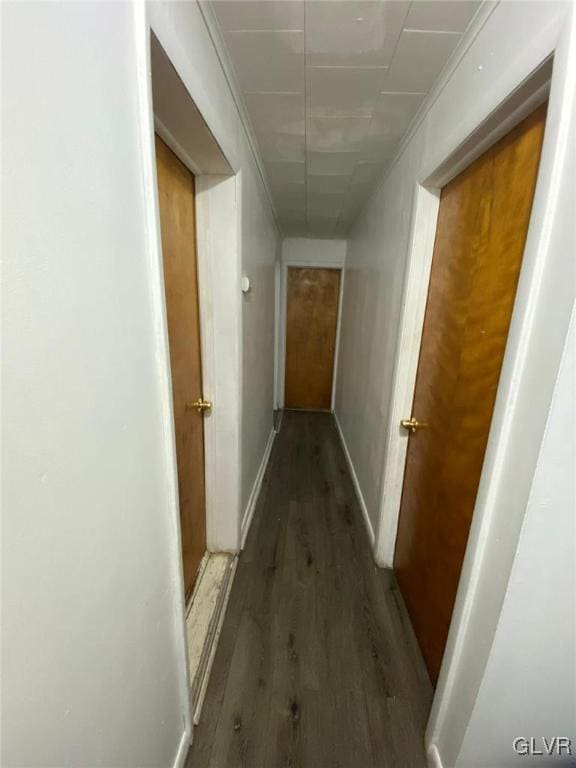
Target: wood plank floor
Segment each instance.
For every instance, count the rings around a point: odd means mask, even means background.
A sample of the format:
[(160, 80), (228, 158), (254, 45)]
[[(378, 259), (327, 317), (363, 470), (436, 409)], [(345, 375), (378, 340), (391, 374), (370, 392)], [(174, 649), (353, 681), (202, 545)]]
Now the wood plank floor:
[(426, 766), (423, 735), (433, 692), (392, 572), (375, 567), (361, 514), (331, 414), (286, 411), (275, 442), (245, 550), (240, 558), (202, 715), (185, 768), (418, 768)]

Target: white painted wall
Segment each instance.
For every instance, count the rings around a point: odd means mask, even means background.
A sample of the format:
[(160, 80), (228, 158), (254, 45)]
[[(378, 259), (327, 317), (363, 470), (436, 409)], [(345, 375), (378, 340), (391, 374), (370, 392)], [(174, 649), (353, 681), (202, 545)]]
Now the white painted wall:
[[(356, 224), (348, 245), (336, 410), (372, 525), (379, 529), (382, 498), (381, 482), (386, 464), (387, 436), (396, 426), (388, 422), (400, 349), (398, 339), (407, 258), (413, 236), (414, 208), (418, 186), (551, 54), (555, 59), (544, 148), (524, 262), (470, 539), (445, 657), (426, 739), (446, 768), (455, 764), (483, 675), (505, 593), (541, 443), (574, 296), (574, 238), (573, 215), (576, 131), (574, 104), (576, 62), (574, 16), (571, 3), (537, 2), (502, 2), (484, 17), (484, 26), (467, 37), (449, 74), (431, 97), (428, 112), (407, 138), (398, 156)], [(505, 680), (498, 695), (505, 695)]]
[(296, 265), (340, 267), (344, 266), (346, 255), (347, 241), (340, 239), (289, 238), (285, 238), (282, 243), (282, 263)]
[(130, 4), (2, 4), (3, 224), (3, 552), (3, 624), (2, 765), (31, 767), (172, 766), (186, 726), (185, 657), (177, 617), (179, 575), (176, 520), (173, 515), (161, 385), (142, 190), (134, 18)]
[[(144, 47), (149, 32), (141, 3), (2, 3), (3, 301), (3, 624), (2, 763), (7, 768), (138, 766), (162, 768), (182, 763), (190, 735), (174, 456), (169, 404), (169, 381), (157, 244), (147, 216), (152, 180), (141, 141), (150, 125), (138, 91), (146, 77)], [(157, 4), (149, 8), (149, 20), (168, 53), (188, 76), (187, 86), (234, 169), (242, 176), (242, 267), (256, 276), (252, 304), (243, 306), (242, 361), (245, 389), (254, 399), (242, 420), (243, 499), (249, 493), (271, 429), (273, 348), (273, 265), (279, 240), (269, 205), (241, 130), (238, 114), (196, 3)], [(241, 508), (232, 531), (238, 543)]]
[[(506, 595), (486, 670), (456, 765), (460, 768), (482, 768), (486, 766), (512, 767), (525, 763), (529, 758), (516, 755), (512, 748), (515, 737), (537, 737), (537, 747), (544, 749), (541, 737), (566, 736), (576, 739), (576, 568), (574, 554), (576, 535), (576, 492), (574, 470), (576, 463), (576, 418), (575, 405), (576, 365), (576, 322), (573, 314), (543, 442)], [(505, 680), (505, 695), (501, 689)]]
[(274, 324), (275, 302), (274, 272), (278, 245), (277, 234), (270, 222), (269, 213), (259, 200), (257, 181), (252, 170), (248, 169), (242, 173), (242, 209), (251, 211), (251, 217), (244, 216), (242, 223), (242, 270), (250, 279), (251, 290), (243, 296), (242, 458), (242, 515), (250, 515), (249, 501), (273, 428), (274, 382)]

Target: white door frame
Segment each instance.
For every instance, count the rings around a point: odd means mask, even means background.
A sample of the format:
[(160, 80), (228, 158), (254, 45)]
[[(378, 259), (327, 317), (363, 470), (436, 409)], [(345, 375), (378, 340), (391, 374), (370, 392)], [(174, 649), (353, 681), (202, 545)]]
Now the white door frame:
[(285, 380), (286, 346), (287, 291), (287, 280), (288, 268), (292, 267), (299, 268), (335, 269), (340, 271), (340, 278), (336, 335), (334, 355), (334, 363), (330, 410), (334, 413), (338, 359), (343, 297), (345, 277), (345, 259), (340, 257), (332, 258), (320, 257), (315, 259), (291, 258), (283, 259), (281, 266), (280, 303), (279, 348), (278, 395), (279, 408), (283, 408), (285, 401)]

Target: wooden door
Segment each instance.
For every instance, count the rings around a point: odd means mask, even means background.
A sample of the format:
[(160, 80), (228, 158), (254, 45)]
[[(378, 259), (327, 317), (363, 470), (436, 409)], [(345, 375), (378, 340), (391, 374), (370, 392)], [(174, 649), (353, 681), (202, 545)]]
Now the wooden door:
[(156, 152), (163, 259), (175, 424), (182, 549), (185, 589), (188, 596), (192, 590), (199, 564), (206, 550), (204, 449), (203, 415), (186, 405), (202, 397), (202, 381), (195, 220), (194, 179), (192, 175), (160, 138), (156, 136)]
[(521, 123), (442, 190), (435, 244), (412, 415), (426, 425), (409, 436), (406, 466), (394, 568), (433, 682), (437, 680), (448, 632), (475, 503), (517, 285), (537, 175), (546, 114), (543, 106)]
[(331, 404), (340, 286), (340, 270), (327, 268), (301, 268), (289, 267), (288, 271), (287, 286), (286, 352), (285, 379), (285, 407), (315, 410), (331, 410)]

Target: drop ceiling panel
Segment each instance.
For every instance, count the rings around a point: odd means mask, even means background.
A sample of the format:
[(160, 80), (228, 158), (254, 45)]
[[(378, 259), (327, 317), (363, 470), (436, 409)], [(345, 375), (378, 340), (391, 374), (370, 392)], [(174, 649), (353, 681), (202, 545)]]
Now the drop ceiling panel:
[(307, 207), (307, 213), (309, 217), (332, 219), (336, 220), (342, 211), (345, 197), (344, 193), (337, 193), (330, 191), (314, 192), (308, 188), (306, 201)]
[(308, 65), (387, 66), (390, 62), (408, 10), (409, 2), (394, 0), (387, 2), (369, 1), (351, 2), (347, 0), (313, 0), (306, 3), (306, 38), (307, 60)]
[(235, 30), (304, 30), (304, 0), (253, 0), (249, 1), (235, 0), (219, 0), (213, 4), (221, 29), (226, 31)]
[(250, 117), (259, 134), (272, 133), (279, 133), (304, 136), (305, 130), (305, 105), (303, 93), (248, 93), (243, 97)]
[(336, 236), (338, 223), (338, 219), (326, 218), (315, 216), (307, 216), (307, 225), (309, 233), (314, 237), (325, 238), (329, 239)]
[(304, 92), (304, 33), (300, 31), (256, 30), (228, 31), (225, 36), (241, 89), (245, 92)]
[(358, 151), (351, 152), (347, 151), (334, 152), (324, 151), (314, 151), (309, 149), (307, 152), (307, 170), (309, 174), (328, 175), (351, 175), (360, 156)]
[(274, 161), (266, 163), (266, 169), (268, 177), (272, 184), (278, 186), (285, 183), (304, 183), (306, 175), (306, 164), (304, 161), (298, 162), (289, 162)]
[(363, 162), (382, 162), (392, 159), (398, 148), (399, 141), (397, 137), (390, 137), (375, 133), (368, 136), (366, 140), (363, 144), (362, 151), (359, 159)]
[[(349, 182), (353, 187), (359, 185), (368, 185), (374, 182), (378, 178), (382, 171), (382, 162), (359, 162), (356, 167)], [(349, 191), (353, 194), (353, 190)]]
[(308, 193), (314, 195), (332, 193), (342, 193), (346, 192), (351, 180), (350, 174), (336, 175), (330, 175), (312, 174), (308, 173), (306, 181)]
[(383, 84), (386, 68), (336, 67), (308, 67), (307, 72), (306, 93), (307, 115), (311, 117), (370, 117)]
[(413, 0), (404, 25), (406, 29), (439, 31), (464, 32), (468, 25), (480, 6), (480, 2), (469, 0), (465, 2), (454, 2), (454, 0)]
[(425, 97), (424, 93), (387, 93), (379, 94), (374, 110), (369, 132), (371, 136), (375, 135), (384, 138), (392, 138), (399, 140), (404, 134), (422, 103)]
[(264, 161), (296, 162), (305, 162), (305, 138), (304, 134), (299, 135), (295, 134), (266, 132), (260, 134), (256, 128), (256, 134), (259, 150)]
[(404, 30), (400, 37), (393, 61), (387, 73), (383, 90), (390, 92), (411, 92), (428, 93), (457, 44), (460, 38), (459, 34), (447, 32), (431, 32)]
[(291, 234), (321, 236), (346, 230), (396, 154), (401, 141), (481, 4), (473, 0), (270, 0), (216, 0), (211, 4), (221, 30), (220, 41), (227, 49), (224, 59), (230, 61), (264, 166), (280, 226)]
[(307, 119), (306, 132), (306, 145), (312, 151), (324, 151), (328, 152), (349, 151), (359, 151), (369, 129), (370, 118), (352, 117), (337, 117), (333, 118), (321, 117)]
[(278, 200), (282, 209), (291, 212), (304, 212), (305, 208), (306, 194), (306, 187), (305, 182), (284, 182), (280, 184), (271, 183), (271, 188), (275, 198)]

